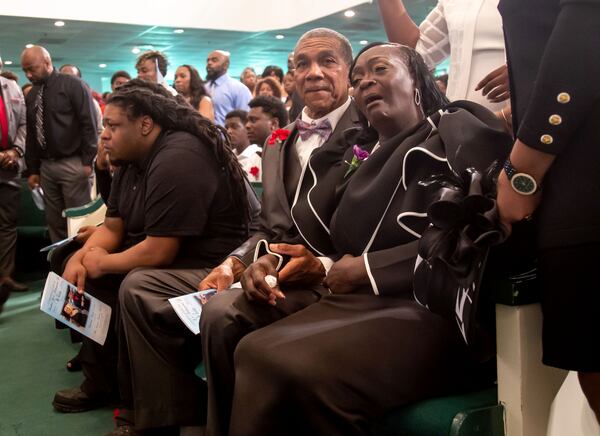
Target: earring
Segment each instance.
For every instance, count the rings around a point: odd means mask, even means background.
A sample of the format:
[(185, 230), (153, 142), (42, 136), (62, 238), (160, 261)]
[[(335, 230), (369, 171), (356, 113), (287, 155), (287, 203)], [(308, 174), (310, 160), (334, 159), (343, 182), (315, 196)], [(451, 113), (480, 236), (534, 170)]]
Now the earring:
[(421, 94), (419, 89), (417, 88), (415, 88), (414, 93), (414, 101), (417, 106), (420, 106), (421, 102)]

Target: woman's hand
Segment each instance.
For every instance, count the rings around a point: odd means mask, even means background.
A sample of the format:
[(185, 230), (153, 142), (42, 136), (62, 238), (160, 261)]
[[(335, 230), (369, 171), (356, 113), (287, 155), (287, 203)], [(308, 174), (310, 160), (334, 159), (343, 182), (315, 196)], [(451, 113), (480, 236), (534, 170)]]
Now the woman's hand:
[(510, 86), (507, 65), (505, 64), (492, 71), (483, 78), (478, 84), (475, 89), (475, 91), (482, 90), (482, 95), (487, 97), (490, 102), (495, 103), (501, 102), (508, 99), (510, 96)]
[(350, 293), (363, 286), (370, 283), (364, 261), (363, 256), (355, 257), (346, 253), (341, 259), (334, 263), (327, 276), (324, 283), (330, 290), (333, 294), (345, 294)]
[(537, 193), (532, 195), (523, 195), (514, 191), (506, 174), (505, 171), (501, 171), (498, 179), (497, 188), (497, 204), (499, 213), (500, 221), (510, 235), (513, 223), (529, 218), (532, 215), (539, 204), (541, 199), (541, 193)]

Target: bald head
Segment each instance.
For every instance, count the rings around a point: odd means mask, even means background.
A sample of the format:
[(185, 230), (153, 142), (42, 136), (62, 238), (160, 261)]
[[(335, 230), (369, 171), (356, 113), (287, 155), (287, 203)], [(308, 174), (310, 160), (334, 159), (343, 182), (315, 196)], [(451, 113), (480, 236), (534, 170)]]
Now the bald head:
[(226, 73), (229, 67), (230, 61), (230, 53), (222, 50), (215, 50), (208, 55), (206, 68), (208, 80), (214, 80)]
[(21, 64), (24, 72), (29, 81), (35, 84), (39, 84), (45, 81), (46, 78), (52, 73), (53, 69), (52, 61), (49, 52), (44, 47), (38, 46), (34, 46), (24, 50), (21, 55)]

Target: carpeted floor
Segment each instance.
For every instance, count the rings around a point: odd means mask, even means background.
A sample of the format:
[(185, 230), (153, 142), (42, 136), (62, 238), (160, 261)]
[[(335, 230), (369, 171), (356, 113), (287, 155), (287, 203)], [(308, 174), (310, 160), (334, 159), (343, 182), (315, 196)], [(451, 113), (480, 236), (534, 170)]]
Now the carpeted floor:
[(67, 330), (55, 330), (53, 319), (39, 310), (40, 294), (44, 281), (39, 274), (35, 277), (18, 277), (30, 284), (30, 290), (25, 293), (11, 295), (0, 317), (0, 436), (59, 436), (68, 435), (85, 436), (89, 435), (100, 436), (112, 431), (112, 407), (78, 414), (62, 414), (54, 411), (51, 404), (55, 391), (60, 389), (78, 386), (82, 380), (82, 373), (68, 373), (65, 368), (66, 362), (77, 353), (78, 344), (72, 344)]

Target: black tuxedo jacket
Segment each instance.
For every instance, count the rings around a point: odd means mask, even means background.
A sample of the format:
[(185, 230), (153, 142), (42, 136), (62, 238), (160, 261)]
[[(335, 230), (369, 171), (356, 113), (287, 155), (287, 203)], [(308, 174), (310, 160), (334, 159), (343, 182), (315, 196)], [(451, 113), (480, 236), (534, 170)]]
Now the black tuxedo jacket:
[(352, 101), (340, 119), (330, 137), (323, 145), (313, 151), (303, 173), (294, 146), (298, 134), (294, 123), (285, 127), (292, 132), (286, 140), (272, 145), (264, 144), (262, 155), (263, 184), (262, 205), (259, 230), (241, 246), (231, 254), (247, 265), (252, 263), (257, 242), (262, 239), (275, 243), (303, 244), (317, 256), (336, 256), (330, 238), (329, 223), (335, 207), (335, 190), (343, 178), (347, 166), (343, 162), (344, 154), (351, 145), (348, 135), (354, 132), (358, 133), (365, 122)]
[(539, 241), (542, 248), (600, 241), (600, 130), (598, 126), (600, 118), (600, 21), (600, 0), (501, 0), (499, 7), (503, 20), (511, 85), (511, 98), (514, 125), (519, 139), (529, 146), (544, 152), (557, 155), (555, 162), (546, 175), (542, 184), (543, 199), (538, 214)]

